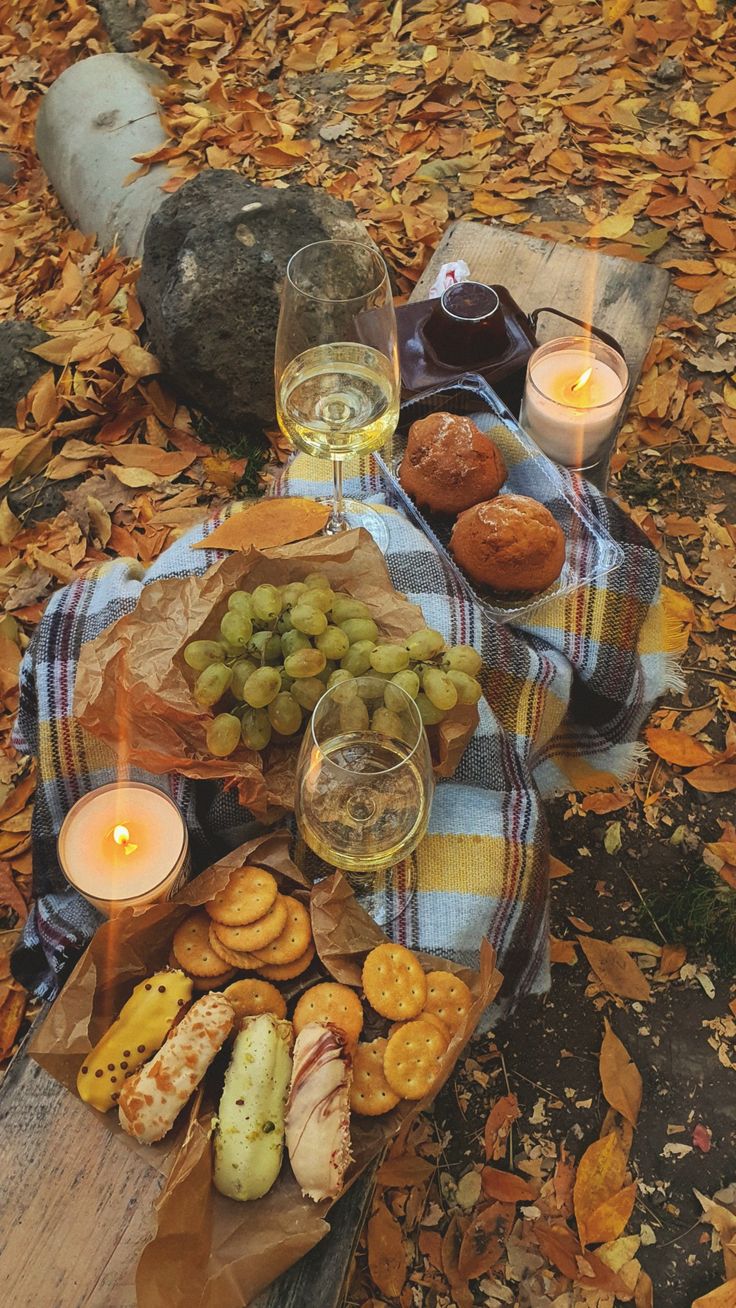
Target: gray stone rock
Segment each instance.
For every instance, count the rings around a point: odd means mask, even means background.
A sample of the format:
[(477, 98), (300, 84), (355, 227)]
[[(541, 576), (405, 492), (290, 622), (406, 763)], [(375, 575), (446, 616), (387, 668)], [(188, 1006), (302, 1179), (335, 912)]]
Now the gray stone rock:
[(654, 74), (654, 78), (656, 82), (662, 85), (673, 85), (681, 81), (684, 75), (684, 66), (680, 58), (667, 56), (661, 60)]
[(99, 12), (111, 42), (116, 50), (122, 52), (131, 52), (135, 47), (130, 37), (139, 29), (149, 12), (147, 0), (92, 0)]
[(0, 427), (14, 427), (16, 420), (16, 406), (33, 384), (52, 365), (28, 352), (50, 337), (30, 322), (11, 320), (0, 324)]
[(351, 206), (304, 184), (276, 190), (260, 187), (227, 170), (207, 170), (164, 201), (147, 226), (139, 290), (151, 343), (176, 390), (227, 432), (253, 434), (275, 424), (273, 363), (281, 284), (289, 257), (304, 244), (333, 237), (363, 241), (368, 239)]
[(0, 150), (0, 186), (9, 187), (14, 183), (18, 169), (18, 161), (12, 155), (5, 151)]

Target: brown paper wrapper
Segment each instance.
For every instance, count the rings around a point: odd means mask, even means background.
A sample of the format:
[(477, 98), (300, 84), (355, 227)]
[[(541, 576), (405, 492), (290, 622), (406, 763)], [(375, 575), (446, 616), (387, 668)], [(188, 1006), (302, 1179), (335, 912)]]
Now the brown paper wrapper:
[[(149, 1160), (170, 1174), (158, 1203), (157, 1233), (141, 1255), (136, 1278), (138, 1308), (242, 1308), (325, 1236), (331, 1200), (317, 1204), (303, 1197), (285, 1159), (278, 1181), (262, 1200), (242, 1204), (221, 1196), (212, 1185), (211, 1128), (224, 1066), (216, 1062), (179, 1126), (167, 1140), (145, 1150)], [(80, 1063), (114, 1019), (137, 981), (168, 962), (172, 933), (191, 908), (209, 900), (246, 861), (267, 867), (279, 877), (282, 889), (306, 898), (309, 884), (289, 856), (289, 833), (279, 832), (245, 843), (194, 880), (172, 901), (129, 912), (101, 926), (30, 1047), (31, 1056), (74, 1094)], [(486, 1007), (493, 1001), (502, 981), (491, 946), (483, 942), (478, 973), (421, 953), (424, 966), (451, 971), (463, 977), (473, 993), (473, 1004), (463, 1029), (455, 1034), (441, 1065), (441, 1076), (429, 1097), (415, 1103), (404, 1101), (391, 1113), (375, 1120), (352, 1116), (351, 1131), (354, 1158), (346, 1179), (346, 1188), (429, 1103), (450, 1075)], [(315, 886), (309, 897), (320, 975), (358, 986), (365, 953), (387, 938), (357, 903), (346, 880), (338, 873)], [(106, 1125), (137, 1150), (145, 1148), (122, 1132), (115, 1112), (106, 1115)], [(291, 984), (292, 994), (319, 979), (312, 971)]]
[[(262, 755), (242, 748), (224, 760), (210, 757), (206, 747), (206, 730), (213, 713), (198, 706), (192, 696), (194, 676), (183, 660), (183, 649), (192, 639), (216, 639), (229, 594), (237, 588), (251, 589), (262, 583), (281, 585), (320, 570), (328, 577), (333, 588), (364, 601), (386, 639), (401, 639), (426, 625), (420, 608), (394, 590), (383, 557), (368, 533), (361, 529), (330, 537), (320, 537), (272, 549), (233, 553), (212, 567), (204, 577), (162, 579), (144, 587), (135, 609), (82, 649), (77, 669), (74, 706), (77, 719), (90, 734), (106, 742), (124, 761), (156, 774), (175, 771), (196, 779), (236, 777), (240, 801), (262, 819), (271, 821), (293, 807), (294, 773), (298, 744), (272, 746)], [(438, 776), (450, 776), (457, 764), (478, 722), (476, 709), (456, 709), (429, 733)]]

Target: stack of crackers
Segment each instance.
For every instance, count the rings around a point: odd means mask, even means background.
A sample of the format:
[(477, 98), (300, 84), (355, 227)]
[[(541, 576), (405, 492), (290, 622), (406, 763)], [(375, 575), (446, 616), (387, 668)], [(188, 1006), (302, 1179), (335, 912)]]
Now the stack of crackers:
[(196, 990), (212, 990), (226, 984), (240, 971), (251, 971), (270, 981), (286, 981), (297, 977), (309, 967), (315, 952), (308, 909), (296, 897), (280, 894), (275, 876), (263, 868), (247, 865), (232, 872), (228, 885), (200, 909), (194, 911), (178, 927), (172, 940), (172, 962), (192, 977)]
[[(426, 972), (414, 952), (398, 944), (384, 943), (367, 953), (362, 973), (362, 996), (352, 987), (328, 980), (306, 988), (296, 1002), (291, 1018), (295, 1036), (311, 1022), (331, 1025), (344, 1032), (352, 1058), (351, 1110), (363, 1116), (378, 1116), (395, 1108), (401, 1100), (418, 1100), (430, 1093), (439, 1076), (443, 1058), (454, 1034), (464, 1026), (473, 998), (466, 984), (452, 973), (438, 970)], [(173, 933), (172, 962), (192, 978), (195, 988), (206, 991), (222, 988), (235, 1010), (237, 1019), (268, 1012), (283, 1020), (287, 1015), (287, 998), (275, 983), (292, 981), (306, 971), (315, 956), (309, 911), (298, 898), (280, 893), (275, 877), (264, 868), (248, 865), (232, 873), (228, 885), (201, 908), (192, 912)], [(387, 1034), (366, 1042), (360, 1040), (366, 1018), (365, 1003), (377, 1017), (391, 1021)], [(234, 980), (238, 971), (253, 974)]]

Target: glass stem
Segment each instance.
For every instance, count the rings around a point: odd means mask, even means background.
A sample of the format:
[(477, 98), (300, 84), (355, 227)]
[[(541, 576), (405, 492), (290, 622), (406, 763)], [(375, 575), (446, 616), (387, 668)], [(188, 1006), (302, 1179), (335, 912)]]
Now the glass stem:
[(348, 529), (348, 525), (345, 513), (343, 490), (343, 460), (338, 457), (332, 457), (333, 485), (333, 501), (332, 516), (327, 529), (330, 535)]

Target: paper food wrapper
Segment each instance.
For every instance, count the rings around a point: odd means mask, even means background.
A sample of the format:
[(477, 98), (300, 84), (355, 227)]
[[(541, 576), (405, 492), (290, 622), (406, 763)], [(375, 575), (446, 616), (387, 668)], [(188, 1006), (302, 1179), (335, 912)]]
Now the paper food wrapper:
[[(258, 1201), (242, 1203), (222, 1197), (212, 1186), (211, 1124), (221, 1090), (224, 1062), (219, 1059), (170, 1137), (149, 1148), (123, 1134), (114, 1110), (105, 1116), (105, 1124), (169, 1176), (158, 1202), (157, 1233), (141, 1255), (136, 1278), (138, 1308), (241, 1308), (325, 1237), (331, 1200), (317, 1203), (303, 1197), (285, 1158), (279, 1179), (268, 1194)], [(76, 1078), (82, 1060), (113, 1021), (137, 982), (168, 962), (173, 932), (192, 907), (206, 902), (228, 882), (232, 871), (249, 861), (268, 868), (278, 876), (281, 889), (309, 899), (317, 957), (307, 973), (289, 984), (292, 995), (329, 976), (350, 985), (358, 986), (365, 953), (387, 938), (357, 903), (346, 880), (338, 873), (311, 889), (289, 855), (289, 834), (281, 831), (243, 844), (190, 883), (174, 900), (133, 911), (101, 926), (30, 1048), (31, 1056), (76, 1096)], [(474, 1000), (464, 1028), (455, 1034), (442, 1062), (441, 1075), (430, 1096), (419, 1102), (402, 1101), (395, 1111), (375, 1119), (351, 1117), (353, 1156), (346, 1188), (427, 1105), (447, 1079), (486, 1007), (493, 1001), (503, 979), (494, 966), (494, 951), (484, 942), (478, 973), (420, 953), (424, 966), (456, 972), (469, 984)], [(384, 1033), (389, 1024), (376, 1017), (380, 1027), (365, 1030), (367, 1038)]]
[[(211, 758), (206, 747), (206, 728), (214, 712), (197, 706), (192, 693), (195, 675), (183, 660), (183, 648), (194, 639), (219, 639), (219, 625), (232, 590), (268, 583), (278, 585), (303, 579), (312, 571), (324, 572), (334, 589), (365, 602), (384, 637), (399, 640), (426, 625), (420, 608), (394, 590), (382, 554), (366, 531), (359, 529), (337, 536), (316, 538), (262, 551), (256, 549), (230, 554), (201, 577), (164, 579), (144, 587), (135, 609), (82, 649), (77, 669), (74, 704), (75, 716), (89, 733), (107, 743), (116, 753), (124, 748), (125, 761), (157, 774), (175, 771), (196, 779), (236, 777), (240, 802), (263, 820), (273, 821), (293, 807), (294, 773), (300, 737), (292, 744), (273, 745), (262, 755), (242, 747), (226, 759)], [(474, 708), (457, 708), (428, 733), (437, 775), (451, 776), (476, 726), (479, 716)]]

